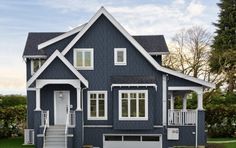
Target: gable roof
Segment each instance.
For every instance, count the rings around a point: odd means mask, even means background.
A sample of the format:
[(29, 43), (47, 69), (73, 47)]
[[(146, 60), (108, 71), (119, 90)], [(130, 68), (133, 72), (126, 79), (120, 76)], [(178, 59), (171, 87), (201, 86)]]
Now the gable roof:
[(96, 21), (101, 15), (103, 15), (120, 31), (139, 52), (156, 68), (156, 70), (182, 78), (205, 86), (214, 88), (215, 86), (215, 84), (204, 81), (181, 73), (170, 69), (168, 69), (159, 65), (156, 60), (151, 57), (148, 53), (132, 36), (116, 21), (112, 15), (108, 13), (106, 9), (103, 7), (101, 7), (97, 12), (89, 21), (74, 38), (65, 48), (62, 52), (63, 55), (65, 55), (85, 33)]
[(88, 82), (74, 67), (58, 50), (56, 50), (45, 62), (37, 71), (27, 82), (27, 87), (31, 87), (30, 86), (40, 75), (52, 62), (57, 56), (71, 71), (72, 72), (73, 72), (83, 84), (87, 87), (88, 87)]
[(68, 37), (74, 34), (79, 32), (87, 23), (86, 23), (84, 24), (83, 24), (69, 31), (62, 34), (51, 39), (46, 41), (39, 44), (38, 45), (38, 50), (39, 50), (52, 44)]
[[(28, 57), (32, 57), (30, 58), (42, 56), (42, 57), (47, 54), (46, 53), (45, 54), (44, 49), (38, 50), (38, 45), (42, 43), (46, 43), (49, 40), (53, 40), (59, 36), (61, 36), (65, 34), (67, 32), (32, 32), (28, 34), (28, 36), (25, 47), (24, 51), (23, 56), (27, 58)], [(157, 55), (169, 53), (165, 40), (163, 35), (151, 35), (153, 36), (147, 35), (135, 35), (134, 38), (149, 54), (159, 54)]]
[(163, 55), (164, 54), (168, 54), (169, 52), (167, 45), (165, 41), (165, 39), (163, 35), (142, 35), (136, 36), (136, 35), (132, 37), (146, 50), (152, 55), (159, 54)]

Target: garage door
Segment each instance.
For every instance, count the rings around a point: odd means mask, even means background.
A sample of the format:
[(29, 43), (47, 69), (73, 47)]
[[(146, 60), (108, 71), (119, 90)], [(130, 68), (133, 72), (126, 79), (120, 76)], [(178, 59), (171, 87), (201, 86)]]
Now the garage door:
[(104, 137), (103, 148), (162, 148), (162, 140), (160, 135), (104, 135)]

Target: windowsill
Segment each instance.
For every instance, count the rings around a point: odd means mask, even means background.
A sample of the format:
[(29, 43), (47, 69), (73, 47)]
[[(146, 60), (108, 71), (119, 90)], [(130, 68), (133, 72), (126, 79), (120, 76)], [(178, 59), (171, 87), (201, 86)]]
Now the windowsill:
[(94, 70), (94, 68), (92, 67), (74, 67), (78, 70)]
[(126, 63), (114, 63), (115, 66), (126, 66), (128, 64)]
[(146, 117), (141, 117), (143, 118), (135, 117), (133, 118), (129, 117), (131, 118), (127, 117), (120, 117), (119, 120), (124, 121), (148, 121), (148, 118)]
[(88, 120), (109, 120), (105, 117), (88, 117), (87, 121)]

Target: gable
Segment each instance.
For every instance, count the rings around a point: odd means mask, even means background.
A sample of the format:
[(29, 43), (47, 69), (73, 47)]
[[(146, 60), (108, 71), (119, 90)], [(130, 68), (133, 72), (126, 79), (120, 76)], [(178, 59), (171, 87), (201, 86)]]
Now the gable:
[(77, 78), (73, 72), (72, 72), (57, 56), (44, 71), (39, 75), (37, 79), (77, 79)]

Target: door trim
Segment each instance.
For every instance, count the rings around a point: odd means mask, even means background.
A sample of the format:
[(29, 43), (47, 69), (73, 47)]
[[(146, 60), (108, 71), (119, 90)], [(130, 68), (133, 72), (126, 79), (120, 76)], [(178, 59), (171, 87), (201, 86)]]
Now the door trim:
[(57, 115), (56, 114), (56, 93), (59, 92), (64, 92), (62, 93), (67, 92), (69, 93), (67, 93), (68, 95), (68, 106), (70, 110), (70, 91), (68, 90), (54, 90), (54, 125), (58, 124), (56, 122), (57, 117), (56, 119)]

